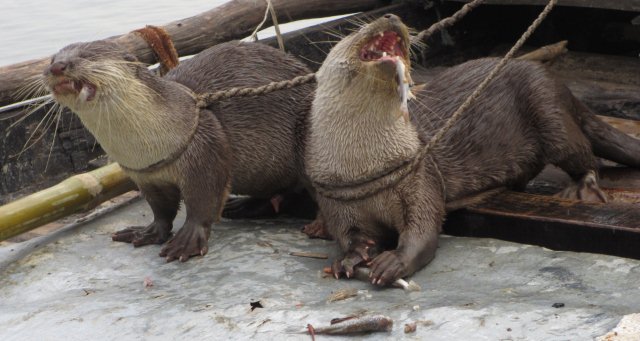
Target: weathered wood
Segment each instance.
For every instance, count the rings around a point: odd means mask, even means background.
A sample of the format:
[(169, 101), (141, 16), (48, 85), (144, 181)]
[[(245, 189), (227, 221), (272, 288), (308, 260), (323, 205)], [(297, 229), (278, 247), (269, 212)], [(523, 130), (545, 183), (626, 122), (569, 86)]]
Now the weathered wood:
[[(566, 84), (573, 94), (598, 114), (628, 119), (640, 120), (640, 68), (640, 59), (628, 57), (611, 56), (588, 53), (579, 53), (570, 51), (559, 58), (549, 67), (559, 80)], [(420, 70), (421, 74), (414, 77), (415, 82), (427, 82), (435, 75), (444, 70), (441, 66)]]
[[(640, 0), (558, 0), (558, 6), (571, 6), (620, 10), (629, 11), (640, 11)], [(549, 0), (486, 0), (485, 4), (510, 5), (545, 5)], [(446, 1), (461, 2), (470, 2), (470, 0), (448, 0)]]
[(480, 205), (452, 213), (448, 216), (444, 229), (445, 233), (460, 236), (487, 237), (544, 246), (552, 249), (602, 253), (626, 257), (640, 258), (640, 205), (613, 203), (605, 204), (594, 204), (571, 201), (553, 197), (513, 192), (505, 192)]
[[(230, 40), (243, 38), (249, 35), (262, 20), (266, 9), (266, 1), (246, 0), (233, 0), (221, 6), (195, 16), (172, 22), (161, 27), (172, 37), (175, 47), (180, 55), (189, 55), (197, 53), (211, 46)], [(352, 0), (348, 1), (338, 0), (271, 0), (281, 23), (304, 19), (350, 13), (369, 10), (389, 3), (384, 0)], [(0, 105), (10, 104), (17, 101), (16, 92), (25, 82), (30, 77), (40, 74), (49, 61), (49, 57), (24, 62), (0, 68)], [(156, 61), (152, 51), (142, 38), (132, 32), (123, 35), (109, 38), (123, 45), (144, 63), (152, 63)], [(61, 47), (73, 42), (60, 42)], [(272, 21), (268, 18), (267, 25)]]

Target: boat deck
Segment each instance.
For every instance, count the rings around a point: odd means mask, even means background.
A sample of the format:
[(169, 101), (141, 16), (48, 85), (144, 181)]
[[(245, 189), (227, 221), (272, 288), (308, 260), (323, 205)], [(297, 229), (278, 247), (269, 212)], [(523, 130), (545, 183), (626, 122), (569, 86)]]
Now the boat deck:
[[(112, 242), (109, 234), (126, 225), (141, 225), (152, 217), (145, 201), (139, 200), (86, 223), (67, 227), (51, 234), (20, 243), (0, 243), (0, 340), (58, 339), (75, 340), (224, 338), (232, 340), (311, 339), (295, 331), (303, 331), (308, 323), (316, 327), (327, 325), (332, 318), (358, 313), (387, 315), (394, 320), (393, 332), (359, 336), (367, 340), (399, 339), (450, 340), (586, 340), (602, 335), (612, 329), (624, 315), (640, 311), (640, 261), (606, 255), (553, 251), (540, 247), (489, 239), (442, 236), (436, 260), (411, 278), (422, 287), (421, 291), (408, 293), (396, 288), (380, 289), (360, 280), (337, 280), (323, 275), (322, 269), (336, 253), (334, 242), (308, 239), (300, 230), (303, 220), (284, 219), (224, 221), (214, 226), (208, 255), (192, 259), (185, 263), (166, 263), (158, 254), (160, 246), (134, 248), (128, 244)], [(329, 303), (331, 294), (345, 289), (357, 289), (357, 296)], [(329, 260), (291, 256), (294, 251), (328, 253)], [(404, 334), (404, 324), (417, 322), (416, 333)], [(185, 215), (183, 211), (175, 224), (180, 227)], [(251, 303), (258, 301), (263, 307), (252, 309)]]

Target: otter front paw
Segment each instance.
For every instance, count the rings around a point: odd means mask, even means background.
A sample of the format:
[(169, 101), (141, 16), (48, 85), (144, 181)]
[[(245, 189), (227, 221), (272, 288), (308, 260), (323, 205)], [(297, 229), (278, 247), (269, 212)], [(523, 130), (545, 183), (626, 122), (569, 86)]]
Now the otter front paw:
[(351, 251), (346, 252), (344, 257), (341, 261), (337, 260), (332, 264), (332, 272), (335, 278), (338, 279), (344, 274), (347, 278), (351, 278), (354, 274), (355, 267), (370, 260), (370, 255), (371, 247), (376, 244), (370, 240), (364, 240), (351, 246)]
[(171, 236), (171, 232), (172, 225), (167, 223), (158, 222), (154, 222), (147, 226), (132, 226), (116, 232), (111, 235), (113, 241), (130, 243), (137, 247), (152, 244), (161, 244), (167, 241)]
[(369, 277), (371, 278), (371, 283), (384, 286), (388, 285), (394, 282), (394, 281), (407, 275), (407, 268), (406, 263), (395, 249), (392, 251), (386, 251), (377, 256), (369, 263), (370, 269)]
[(210, 233), (210, 228), (208, 227), (185, 224), (167, 243), (162, 249), (159, 255), (166, 258), (167, 263), (178, 259), (183, 263), (193, 256), (204, 256), (208, 251), (208, 241)]

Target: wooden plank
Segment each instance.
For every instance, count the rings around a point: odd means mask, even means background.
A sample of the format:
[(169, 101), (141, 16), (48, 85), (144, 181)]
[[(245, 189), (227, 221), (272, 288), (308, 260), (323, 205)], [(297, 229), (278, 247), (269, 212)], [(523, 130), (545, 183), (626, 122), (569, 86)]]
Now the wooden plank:
[(640, 204), (601, 204), (577, 202), (553, 197), (514, 192), (505, 192), (480, 205), (451, 213), (447, 218), (444, 228), (445, 233), (458, 236), (488, 237), (542, 246), (557, 250), (600, 253), (640, 259)]
[[(558, 6), (569, 6), (580, 7), (597, 8), (640, 12), (640, 0), (558, 0)], [(549, 0), (486, 0), (485, 4), (510, 5), (546, 5)], [(470, 2), (470, 0), (447, 0), (454, 2)]]
[[(179, 55), (189, 55), (194, 54), (214, 45), (230, 40), (243, 38), (249, 35), (263, 19), (266, 7), (266, 1), (244, 0), (233, 0), (221, 6), (192, 17), (178, 20), (162, 26), (172, 38)], [(343, 14), (363, 11), (386, 5), (389, 1), (379, 0), (352, 0), (348, 1), (338, 0), (271, 0), (278, 15), (279, 22), (283, 23), (297, 20)], [(6, 66), (0, 68), (0, 105), (6, 105), (22, 99), (15, 98), (16, 91), (25, 85), (28, 79), (41, 73), (49, 62), (49, 57)], [(109, 38), (123, 45), (144, 63), (155, 63), (155, 58), (152, 51), (143, 39), (133, 33), (128, 33), (123, 35)], [(72, 42), (61, 42), (61, 48)], [(270, 25), (270, 18), (265, 25)]]

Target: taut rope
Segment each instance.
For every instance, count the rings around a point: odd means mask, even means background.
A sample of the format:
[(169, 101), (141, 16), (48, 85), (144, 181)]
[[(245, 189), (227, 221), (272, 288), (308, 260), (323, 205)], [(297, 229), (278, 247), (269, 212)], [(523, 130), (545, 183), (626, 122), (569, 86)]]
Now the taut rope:
[(315, 81), (315, 73), (310, 73), (305, 75), (299, 76), (289, 80), (274, 82), (255, 88), (233, 88), (226, 90), (210, 93), (198, 94), (196, 97), (198, 107), (203, 108), (217, 101), (227, 99), (234, 97), (240, 97), (261, 95), (280, 90), (287, 89)]

